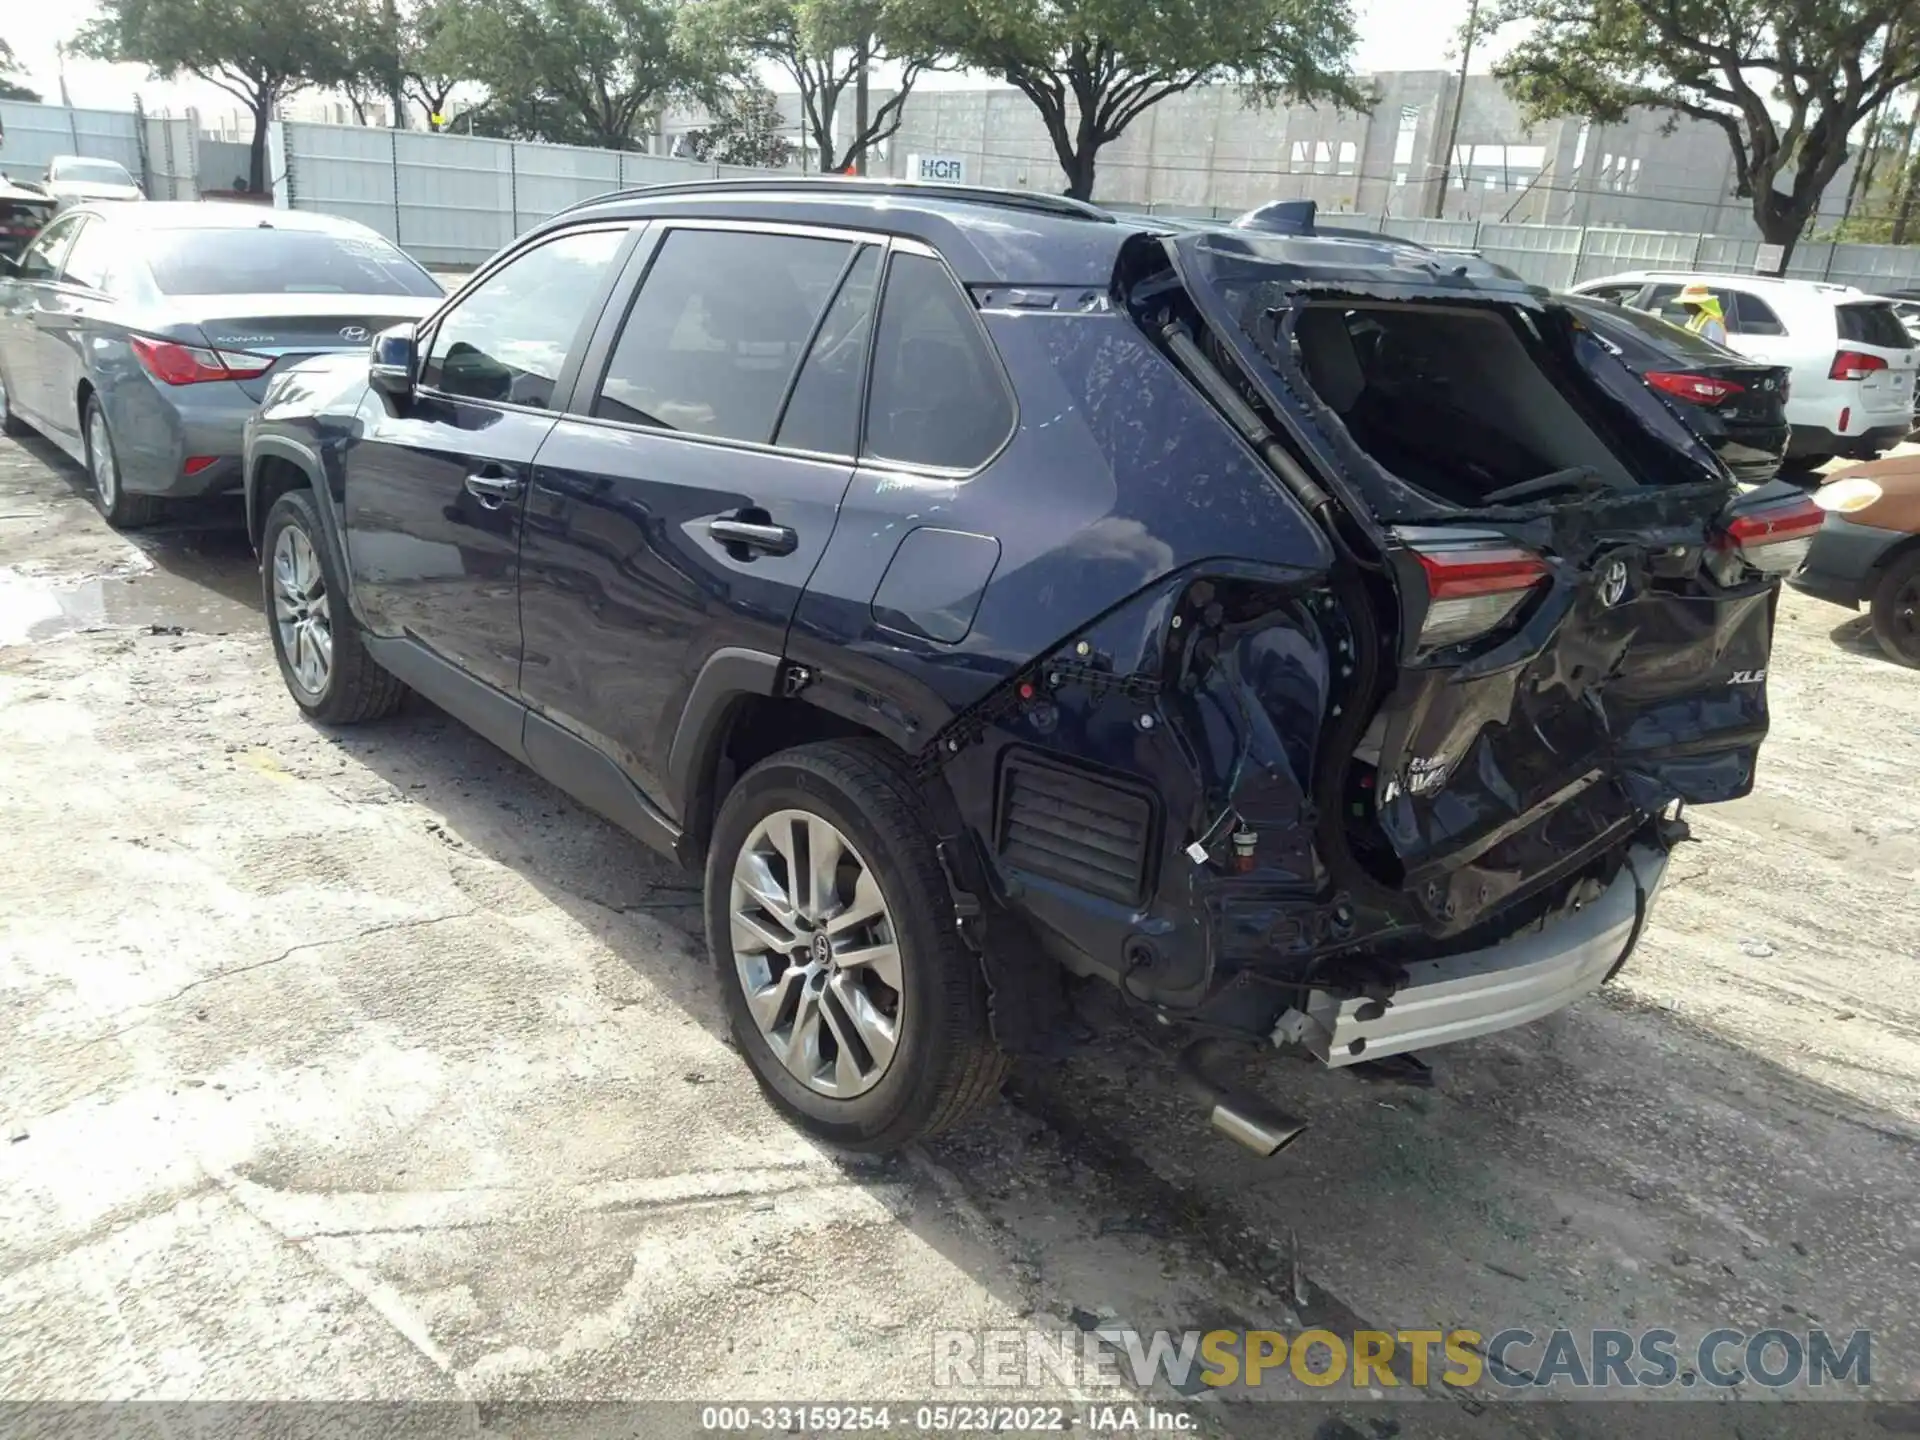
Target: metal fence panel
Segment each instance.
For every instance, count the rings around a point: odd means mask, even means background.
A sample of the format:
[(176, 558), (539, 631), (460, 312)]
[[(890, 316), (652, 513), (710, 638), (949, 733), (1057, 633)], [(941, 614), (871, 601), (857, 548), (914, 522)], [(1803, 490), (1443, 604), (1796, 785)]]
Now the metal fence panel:
[(620, 152), (580, 147), (516, 142), (512, 150), (516, 175), (513, 208), (516, 233), (576, 203), (621, 188)]
[(1479, 223), (1471, 220), (1452, 220), (1415, 217), (1394, 217), (1383, 221), (1380, 228), (1383, 232), (1431, 246), (1461, 249), (1475, 249), (1478, 242)]
[(1576, 281), (1583, 231), (1577, 227), (1492, 223), (1480, 224), (1477, 247), (1484, 258), (1512, 270), (1527, 281), (1554, 289), (1565, 289)]
[(51, 159), (58, 155), (78, 155), (117, 161), (136, 177), (142, 174), (138, 121), (135, 113), (83, 109), (0, 100), (0, 124), (4, 125), (6, 141), (0, 152), (0, 172), (14, 178), (39, 179)]
[(393, 131), (369, 128), (288, 122), (283, 126), (288, 200), (292, 208), (323, 211), (360, 222), (401, 244), (396, 201)]
[(1895, 246), (1860, 244), (1837, 244), (1833, 249), (1828, 276), (1834, 283), (1849, 284), (1873, 293), (1920, 288), (1920, 246)]
[(522, 228), (515, 218), (516, 145), (504, 140), (389, 130), (396, 176), (398, 242), (425, 263), (478, 264), (509, 243)]
[(198, 199), (201, 192), (199, 172), (200, 142), (196, 118), (191, 112), (185, 117), (145, 117), (142, 122), (145, 133), (147, 181), (146, 193), (150, 199), (188, 201)]

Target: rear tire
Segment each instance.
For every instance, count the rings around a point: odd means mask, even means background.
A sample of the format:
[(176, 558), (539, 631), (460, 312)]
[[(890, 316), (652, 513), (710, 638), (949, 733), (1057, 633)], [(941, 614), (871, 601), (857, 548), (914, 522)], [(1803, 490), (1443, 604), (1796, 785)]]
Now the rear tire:
[(82, 421), (87, 467), (93, 487), (94, 502), (109, 525), (117, 530), (137, 529), (152, 524), (163, 516), (165, 504), (158, 497), (128, 493), (125, 489), (117, 455), (104, 408), (96, 395), (89, 394), (83, 407)]
[(367, 652), (346, 598), (344, 573), (311, 492), (303, 489), (284, 493), (268, 511), (261, 540), (262, 595), (275, 655), (288, 691), (308, 717), (326, 724), (348, 725), (388, 717), (398, 709), (406, 693), (403, 683), (379, 666)]
[(1881, 577), (1871, 601), (1872, 627), (1877, 640), (1890, 658), (1903, 665), (1920, 668), (1920, 549), (1899, 556)]
[[(956, 1124), (996, 1095), (1009, 1063), (989, 1034), (985, 983), (979, 964), (962, 942), (917, 783), (898, 757), (874, 742), (818, 743), (783, 752), (754, 766), (729, 793), (715, 821), (705, 881), (708, 942), (735, 1040), (770, 1101), (800, 1128), (827, 1142), (861, 1151), (889, 1151)], [(814, 864), (823, 854), (835, 857), (815, 881)]]

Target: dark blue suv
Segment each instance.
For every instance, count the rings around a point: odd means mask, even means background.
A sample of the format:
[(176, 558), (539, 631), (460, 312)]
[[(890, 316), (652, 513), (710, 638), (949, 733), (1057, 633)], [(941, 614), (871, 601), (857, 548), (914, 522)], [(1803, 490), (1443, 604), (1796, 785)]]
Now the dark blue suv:
[(1269, 1153), (1299, 1129), (1209, 1077), (1210, 1047), (1242, 1040), (1348, 1066), (1540, 1017), (1600, 985), (1628, 958), (1690, 804), (1745, 794), (1767, 724), (1765, 681), (1778, 583), (1802, 555), (1820, 513), (1790, 491), (1739, 492), (1681, 415), (1545, 294), (1486, 262), (1316, 226), (1298, 206), (1178, 231), (1047, 196), (859, 182), (762, 180), (614, 194), (557, 216), (504, 251), (426, 321), (278, 374), (247, 435), (247, 494), (275, 648), (295, 701), (327, 724), (388, 715), (410, 687), (651, 845), (705, 871), (707, 935), (740, 1046), (770, 1097), (813, 1133), (854, 1147), (891, 1148), (954, 1121), (995, 1091), (1008, 1057), (1055, 1045), (1073, 986), (1095, 979), (1191, 1036), (1189, 1078), (1218, 1126)]

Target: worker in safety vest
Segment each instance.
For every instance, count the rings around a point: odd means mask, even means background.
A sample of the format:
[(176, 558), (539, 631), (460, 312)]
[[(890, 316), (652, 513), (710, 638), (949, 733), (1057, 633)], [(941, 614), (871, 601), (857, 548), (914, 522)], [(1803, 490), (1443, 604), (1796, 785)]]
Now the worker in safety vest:
[(1682, 289), (1677, 297), (1678, 303), (1688, 311), (1689, 317), (1686, 328), (1708, 340), (1722, 345), (1726, 344), (1728, 336), (1721, 307), (1717, 297), (1703, 284), (1695, 282)]

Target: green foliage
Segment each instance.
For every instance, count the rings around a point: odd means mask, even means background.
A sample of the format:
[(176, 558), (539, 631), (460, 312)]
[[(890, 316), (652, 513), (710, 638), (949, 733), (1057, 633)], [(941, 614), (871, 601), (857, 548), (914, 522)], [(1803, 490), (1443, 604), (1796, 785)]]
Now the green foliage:
[(265, 156), (266, 130), (275, 106), (289, 94), (307, 86), (348, 86), (364, 58), (363, 39), (373, 23), (365, 0), (100, 0), (95, 16), (71, 43), (74, 52), (109, 61), (142, 63), (164, 80), (191, 73), (241, 100), (254, 117), (250, 184), (257, 192), (269, 187)]
[(1000, 76), (1021, 91), (1040, 113), (1068, 180), (1068, 194), (1090, 198), (1098, 152), (1156, 103), (1206, 81), (1237, 80), (1251, 99), (1266, 104), (1282, 98), (1364, 109), (1371, 105), (1347, 69), (1356, 34), (1348, 0), (896, 0), (899, 24), (917, 28), (923, 43)]
[(670, 0), (450, 0), (437, 15), (433, 50), (445, 74), (458, 74), (487, 86), (489, 100), (475, 112), (475, 129), (480, 132), (629, 150), (668, 100), (681, 96), (709, 97), (717, 93), (719, 78), (703, 57), (681, 44), (677, 5)]
[[(683, 35), (689, 48), (704, 56), (715, 73), (730, 71), (743, 78), (754, 60), (775, 63), (793, 82), (799, 97), (801, 122), (825, 170), (843, 170), (898, 130), (905, 102), (917, 78), (934, 65), (933, 47), (925, 43), (917, 16), (884, 0), (698, 0), (683, 13)], [(851, 113), (853, 89), (862, 66), (891, 61), (899, 69), (896, 87), (867, 116), (864, 128)]]
[(771, 168), (785, 167), (792, 158), (793, 146), (783, 133), (784, 121), (775, 95), (761, 85), (743, 85), (720, 96), (708, 125), (687, 133), (695, 158), (722, 164)]
[(1751, 200), (1755, 221), (1765, 239), (1790, 248), (1817, 210), (1822, 194), (1849, 157), (1848, 135), (1891, 94), (1920, 76), (1920, 32), (1910, 0), (1504, 0), (1492, 23), (1527, 22), (1528, 33), (1495, 70), (1531, 118), (1574, 115), (1612, 124), (1643, 105), (1714, 124), (1726, 135), (1734, 160), (1735, 194)]
[(0, 99), (33, 102), (40, 100), (40, 95), (16, 78), (24, 72), (10, 46), (4, 39), (0, 39)]

